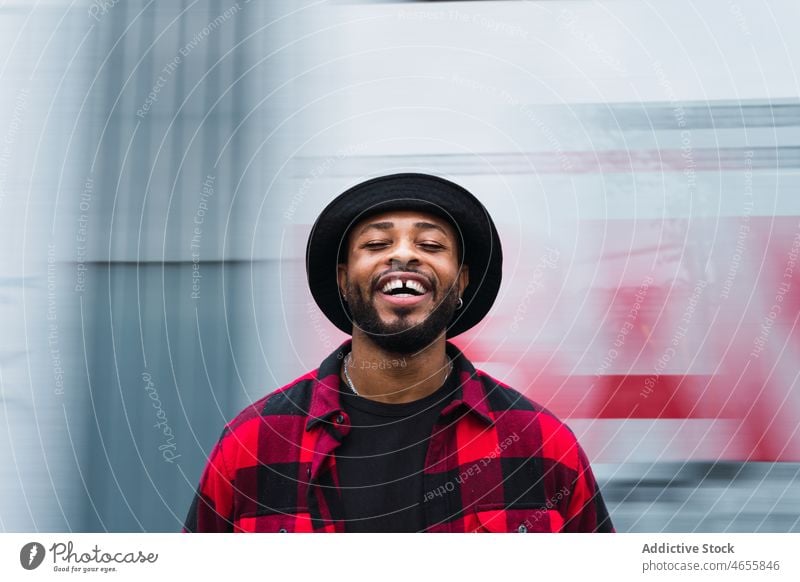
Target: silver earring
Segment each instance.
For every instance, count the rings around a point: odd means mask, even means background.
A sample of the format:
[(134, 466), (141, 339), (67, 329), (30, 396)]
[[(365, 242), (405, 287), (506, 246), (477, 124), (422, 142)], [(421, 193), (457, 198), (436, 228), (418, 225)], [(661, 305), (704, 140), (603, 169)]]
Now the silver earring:
[(458, 299), (457, 307), (456, 305), (456, 310), (460, 310), (463, 306), (464, 303), (462, 298), (460, 296)]

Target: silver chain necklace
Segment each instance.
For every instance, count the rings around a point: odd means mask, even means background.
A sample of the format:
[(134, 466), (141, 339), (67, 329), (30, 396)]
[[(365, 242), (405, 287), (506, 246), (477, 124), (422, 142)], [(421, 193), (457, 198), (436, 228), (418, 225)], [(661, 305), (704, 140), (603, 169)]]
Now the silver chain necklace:
[[(344, 361), (344, 366), (343, 366), (345, 378), (349, 387), (354, 394), (358, 396), (362, 396), (355, 387), (348, 370), (349, 365), (352, 360), (352, 352), (349, 352), (346, 357)], [(448, 355), (448, 370), (443, 382), (444, 383), (452, 372), (453, 366), (452, 360)]]

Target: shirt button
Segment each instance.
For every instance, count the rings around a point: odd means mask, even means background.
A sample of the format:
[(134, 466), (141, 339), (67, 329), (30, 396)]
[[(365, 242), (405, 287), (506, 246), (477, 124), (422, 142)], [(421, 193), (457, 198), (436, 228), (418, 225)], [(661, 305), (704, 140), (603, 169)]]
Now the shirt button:
[(335, 423), (338, 424), (343, 424), (344, 420), (344, 416), (342, 414), (338, 414), (335, 418)]
[(311, 475), (311, 469), (312, 468), (308, 467), (306, 473), (309, 478)]
[(518, 528), (518, 533), (527, 533), (527, 528), (524, 524), (520, 524)]
[(278, 533), (287, 533), (287, 529), (285, 528), (280, 528), (278, 531)]

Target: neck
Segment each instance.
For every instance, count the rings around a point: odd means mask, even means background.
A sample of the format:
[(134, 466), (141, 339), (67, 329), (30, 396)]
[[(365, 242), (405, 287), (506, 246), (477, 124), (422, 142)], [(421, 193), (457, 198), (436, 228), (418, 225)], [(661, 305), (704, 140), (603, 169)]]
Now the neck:
[[(442, 386), (450, 369), (445, 349), (446, 342), (444, 333), (427, 347), (413, 354), (398, 354), (387, 351), (377, 346), (362, 332), (356, 328), (353, 333), (352, 344), (352, 353), (348, 360), (348, 372), (355, 388), (361, 396), (377, 401), (395, 404), (410, 402), (426, 397)], [(346, 383), (346, 379), (342, 370), (342, 381)]]

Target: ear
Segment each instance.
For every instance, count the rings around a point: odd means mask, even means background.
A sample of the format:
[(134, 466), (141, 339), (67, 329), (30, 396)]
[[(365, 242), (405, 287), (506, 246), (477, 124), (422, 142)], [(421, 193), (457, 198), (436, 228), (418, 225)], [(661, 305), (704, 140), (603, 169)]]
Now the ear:
[(340, 293), (344, 298), (346, 302), (347, 299), (346, 295), (347, 283), (347, 265), (344, 263), (339, 263), (337, 266), (337, 279)]
[(462, 264), (458, 277), (458, 281), (459, 297), (463, 296), (465, 290), (469, 283), (469, 269), (468, 265)]

